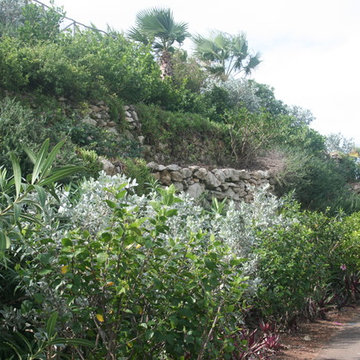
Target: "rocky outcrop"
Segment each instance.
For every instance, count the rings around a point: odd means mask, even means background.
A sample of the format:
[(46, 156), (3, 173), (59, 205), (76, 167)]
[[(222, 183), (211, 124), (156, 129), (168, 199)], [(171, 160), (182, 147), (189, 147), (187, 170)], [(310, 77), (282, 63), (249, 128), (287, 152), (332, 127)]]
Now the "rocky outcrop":
[(202, 195), (209, 199), (215, 197), (220, 200), (227, 198), (236, 201), (244, 201), (248, 202), (252, 201), (255, 189), (266, 186), (271, 191), (273, 190), (272, 179), (267, 171), (258, 170), (254, 171), (240, 170), (229, 168), (211, 170), (204, 167), (196, 166), (181, 167), (175, 164), (166, 166), (153, 162), (146, 164), (156, 179), (164, 186), (168, 186), (173, 184), (178, 191), (183, 191), (192, 197), (197, 198)]

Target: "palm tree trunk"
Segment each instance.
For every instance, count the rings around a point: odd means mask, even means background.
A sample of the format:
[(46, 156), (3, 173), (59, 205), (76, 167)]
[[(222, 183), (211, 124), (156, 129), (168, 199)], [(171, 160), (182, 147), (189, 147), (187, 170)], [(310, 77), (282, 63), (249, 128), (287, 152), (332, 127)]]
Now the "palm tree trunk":
[(171, 56), (171, 53), (166, 50), (164, 50), (161, 55), (159, 61), (160, 59), (160, 63), (161, 77), (163, 80), (168, 77), (172, 77), (173, 75), (173, 68)]

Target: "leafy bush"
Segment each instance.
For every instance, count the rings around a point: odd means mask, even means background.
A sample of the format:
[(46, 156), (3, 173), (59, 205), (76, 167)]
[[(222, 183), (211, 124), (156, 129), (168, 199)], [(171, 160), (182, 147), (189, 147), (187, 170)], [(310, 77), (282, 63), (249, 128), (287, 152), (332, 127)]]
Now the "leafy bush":
[(77, 148), (77, 153), (82, 162), (83, 165), (86, 169), (86, 175), (93, 178), (97, 178), (98, 177), (101, 170), (102, 170), (102, 166), (99, 160), (99, 158), (96, 152), (92, 150), (87, 150), (83, 148)]
[(333, 213), (341, 209), (349, 213), (359, 209), (359, 200), (358, 196), (350, 190), (349, 183), (356, 181), (358, 172), (358, 167), (353, 159), (349, 158), (344, 158), (340, 160), (333, 159), (324, 154), (313, 154), (303, 151), (293, 152), (293, 151), (287, 153), (287, 160), (283, 172), (279, 174), (280, 185), (277, 188), (280, 195), (285, 193), (291, 190), (295, 190), (295, 198), (300, 201), (304, 208), (315, 210), (325, 211), (327, 208), (331, 208)]
[(64, 13), (61, 8), (47, 8), (34, 4), (27, 4), (22, 7), (21, 25), (19, 25), (17, 31), (21, 40), (26, 43), (33, 43), (39, 41), (54, 41), (60, 33), (60, 24), (63, 19)]
[[(0, 131), (1, 135), (0, 142), (0, 163), (9, 167), (10, 164), (9, 153), (11, 151), (24, 162), (26, 157), (24, 151), (24, 147), (28, 147), (34, 150), (38, 148), (40, 143), (45, 140), (49, 133), (46, 127), (46, 120), (42, 117), (36, 119), (32, 111), (27, 107), (22, 106), (19, 102), (14, 99), (6, 98), (0, 101)], [(27, 161), (26, 163), (28, 167), (31, 164)]]
[[(286, 218), (279, 212), (284, 203), (269, 194), (265, 188), (255, 194), (253, 202), (249, 204), (245, 203), (237, 204), (230, 202), (220, 211), (220, 207), (214, 206), (207, 212), (192, 199), (184, 195), (179, 195), (182, 201), (173, 204), (172, 209), (176, 210), (178, 216), (174, 216), (167, 220), (168, 231), (165, 239), (175, 238), (185, 242), (193, 233), (202, 232), (208, 239), (210, 234), (214, 234), (216, 238), (231, 248), (233, 253), (242, 258), (246, 259), (243, 264), (243, 272), (250, 277), (251, 292), (254, 293), (260, 280), (257, 273), (257, 257), (253, 250), (260, 244), (260, 238), (256, 232), (263, 231), (276, 225), (286, 226), (294, 221), (291, 217)], [(116, 186), (116, 182), (124, 182), (125, 178), (116, 176), (110, 177), (102, 173), (96, 181), (90, 180), (83, 182), (78, 190), (79, 198), (75, 204), (70, 203), (66, 194), (58, 194), (62, 204), (60, 214), (62, 218), (67, 218), (73, 228), (87, 229), (92, 234), (109, 226), (111, 214), (111, 209), (107, 207), (103, 200), (113, 200), (111, 194), (106, 189)], [(141, 211), (141, 216), (156, 216), (146, 197), (133, 196), (127, 198), (129, 206), (138, 206)], [(134, 188), (135, 182), (127, 181), (127, 188)], [(147, 197), (152, 198), (156, 194), (150, 193)]]
[(289, 137), (292, 131), (291, 126), (291, 118), (285, 115), (279, 115), (275, 116), (268, 112), (262, 111), (255, 113), (250, 112), (244, 108), (241, 108), (236, 111), (228, 113), (224, 119), (228, 129), (229, 133), (231, 149), (233, 155), (238, 163), (243, 163), (246, 167), (257, 162), (257, 157), (265, 153), (266, 150), (276, 147), (276, 145), (282, 142)]
[(141, 195), (149, 192), (149, 185), (155, 180), (151, 174), (150, 169), (146, 166), (146, 162), (142, 159), (138, 158), (124, 158), (120, 160), (124, 165), (123, 171), (126, 176), (131, 179), (135, 179), (138, 185), (135, 190), (138, 195)]
[(244, 106), (249, 112), (257, 112), (261, 110), (260, 100), (255, 93), (255, 87), (251, 81), (235, 79), (230, 79), (226, 81), (214, 80), (208, 80), (205, 87), (201, 88), (202, 96), (202, 100), (206, 105), (203, 113), (208, 116), (211, 120), (220, 122), (224, 121), (224, 115), (230, 111), (235, 111)]
[(8, 37), (1, 37), (0, 46), (0, 87), (12, 91), (17, 91), (21, 90), (27, 86), (28, 82), (28, 74), (25, 73), (24, 68), (24, 63), (22, 57), (21, 50), (20, 52), (21, 44), (19, 40)]
[[(296, 221), (285, 226), (276, 226), (258, 234), (260, 238), (258, 249), (258, 275), (261, 279), (261, 284), (256, 300), (256, 305), (264, 317), (280, 319), (288, 324), (293, 323), (300, 316), (305, 316), (313, 318), (326, 311), (326, 307), (333, 303), (340, 307), (345, 305), (347, 301), (352, 300), (349, 296), (350, 286), (346, 289), (347, 284), (344, 278), (345, 271), (355, 279), (358, 279), (359, 265), (352, 255), (357, 247), (356, 230), (357, 215), (349, 218), (331, 217), (327, 214), (313, 212), (297, 212)], [(355, 280), (353, 284), (353, 296), (357, 295), (359, 287)], [(295, 217), (292, 209), (290, 216)], [(344, 249), (351, 247), (350, 252)]]
[(334, 152), (340, 154), (338, 155), (344, 154), (348, 154), (352, 151), (354, 150), (355, 146), (354, 140), (345, 138), (342, 134), (339, 133), (335, 134), (334, 133), (329, 135), (326, 138), (326, 148), (329, 153)]
[(78, 100), (103, 99), (115, 94), (126, 101), (132, 103), (140, 101), (145, 101), (152, 97), (165, 86), (161, 81), (159, 69), (147, 48), (136, 46), (128, 41), (118, 34), (111, 36), (103, 36), (98, 33), (89, 31), (79, 33), (74, 36), (64, 35), (56, 42), (39, 42), (32, 44), (24, 44), (21, 40), (13, 38), (2, 38), (0, 44), (0, 70), (2, 77), (1, 87), (11, 90), (39, 90), (44, 93)]
[[(28, 327), (39, 327), (43, 317), (55, 308), (61, 309), (56, 330), (61, 337), (85, 337), (94, 341), (99, 336), (100, 344), (89, 352), (83, 350), (82, 355), (88, 358), (99, 359), (108, 356), (139, 356), (145, 352), (152, 358), (190, 356), (197, 355), (207, 358), (214, 356), (221, 357), (234, 351), (234, 340), (231, 335), (237, 330), (241, 319), (242, 300), (245, 284), (240, 268), (241, 261), (232, 255), (227, 247), (213, 237), (205, 237), (200, 233), (194, 233), (184, 241), (166, 235), (168, 231), (167, 221), (178, 212), (172, 207), (181, 200), (174, 196), (175, 188), (162, 192), (162, 197), (149, 201), (148, 205), (152, 210), (152, 215), (143, 217), (139, 206), (130, 206), (125, 185), (118, 185), (109, 191), (116, 200), (107, 200), (108, 206), (113, 209), (114, 214), (107, 229), (94, 235), (85, 230), (73, 231), (58, 243), (56, 237), (40, 240), (30, 237), (22, 246), (23, 256), (29, 259), (28, 265), (23, 264), (18, 270), (23, 280), (23, 288), (30, 300), (27, 308), (23, 310), (23, 316), (28, 319)], [(32, 248), (36, 241), (38, 256), (34, 256)], [(13, 323), (7, 318), (9, 327)]]
[(162, 110), (158, 107), (140, 104), (136, 106), (142, 126), (142, 132), (145, 137), (147, 144), (155, 147), (157, 153), (162, 155), (165, 162), (196, 163), (209, 163), (219, 165), (230, 165), (234, 163), (234, 159), (231, 155), (231, 149), (228, 143), (228, 129), (222, 124), (217, 124), (210, 121), (200, 115), (188, 113), (174, 112), (169, 112)]
[(126, 134), (115, 134), (106, 129), (79, 121), (75, 121), (75, 124), (69, 130), (72, 143), (88, 151), (95, 151), (98, 156), (105, 156), (109, 158), (126, 157), (134, 158), (140, 155), (141, 149), (140, 145), (136, 140), (126, 137)]
[[(30, 335), (59, 309), (56, 331), (59, 337), (93, 340), (99, 338), (98, 345), (89, 352), (86, 348), (77, 348), (85, 358), (96, 359), (108, 356), (138, 356), (145, 348), (152, 358), (189, 356), (202, 354), (203, 358), (224, 357), (248, 351), (241, 345), (246, 330), (238, 331), (245, 317), (252, 320), (255, 315), (279, 322), (292, 323), (300, 314), (313, 318), (331, 301), (342, 304), (356, 293), (359, 265), (355, 255), (358, 241), (358, 213), (346, 219), (319, 213), (300, 212), (297, 204), (281, 201), (263, 191), (257, 194), (252, 204), (214, 204), (210, 210), (204, 210), (187, 196), (175, 197), (173, 188), (140, 196), (133, 193), (135, 182), (127, 180), (122, 176), (109, 177), (102, 173), (97, 180), (86, 180), (76, 191), (76, 196), (70, 195), (68, 189), (56, 190), (61, 206), (49, 198), (42, 206), (44, 226), (24, 232), (26, 239), (13, 241), (13, 251), (23, 259), (9, 274), (22, 284), (16, 287), (25, 300), (2, 309), (2, 328), (13, 328)], [(63, 344), (63, 354), (71, 354), (73, 349)], [(252, 307), (247, 311), (244, 300)], [(243, 275), (248, 277), (246, 287)]]
[(40, 43), (32, 46), (24, 46), (20, 51), (24, 73), (28, 80), (27, 89), (31, 91), (36, 90), (45, 94), (50, 94), (57, 97), (62, 96), (72, 99), (80, 100), (81, 99), (94, 97), (96, 95), (102, 95), (102, 86), (101, 81), (97, 86), (96, 92), (92, 87), (93, 83), (92, 75), (88, 70), (85, 65), (80, 65), (68, 58), (64, 48), (55, 43)]
[(334, 257), (332, 269), (332, 284), (333, 300), (339, 308), (346, 305), (350, 302), (355, 302), (359, 299), (360, 293), (360, 266), (359, 259), (357, 255), (359, 250), (359, 221), (360, 217), (358, 212), (348, 217), (344, 218), (337, 230), (341, 237), (336, 246), (334, 253)]
[(304, 310), (308, 298), (313, 296), (314, 290), (319, 283), (323, 288), (322, 275), (319, 270), (326, 270), (325, 265), (317, 251), (316, 244), (311, 239), (313, 235), (310, 229), (298, 224), (294, 224), (290, 229), (284, 229), (280, 228), (276, 230), (263, 233), (264, 238), (259, 251), (259, 266), (260, 270), (259, 275), (262, 280), (262, 285), (259, 291), (256, 303), (261, 312), (267, 317), (271, 316), (289, 322), (294, 321), (300, 312)]
[(220, 84), (221, 85), (213, 84), (208, 91), (204, 91), (202, 95), (202, 101), (206, 104), (205, 109), (205, 113), (204, 115), (209, 117), (212, 121), (219, 122), (224, 122), (224, 114), (232, 108), (231, 96), (228, 90)]
[[(0, 162), (7, 167), (10, 165), (9, 152), (13, 152), (20, 160), (24, 172), (29, 171), (32, 166), (25, 152), (25, 148), (29, 148), (34, 151), (38, 150), (42, 142), (49, 138), (51, 144), (55, 144), (60, 141), (67, 138), (67, 134), (72, 125), (72, 121), (64, 117), (62, 110), (56, 102), (47, 103), (45, 107), (40, 107), (35, 110), (33, 109), (23, 101), (21, 102), (7, 97), (0, 101), (0, 129), (2, 136), (0, 139)], [(79, 156), (80, 153), (76, 148), (74, 144), (68, 140), (64, 145), (61, 153), (58, 154), (55, 165), (60, 166), (66, 164), (83, 165), (85, 166), (90, 165), (89, 158)], [(81, 173), (89, 177), (89, 174), (95, 175), (94, 171), (96, 167), (91, 166), (88, 173), (86, 170)], [(45, 113), (44, 108), (46, 109), (47, 113)]]
[(173, 80), (177, 86), (181, 87), (184, 83), (187, 90), (188, 89), (195, 93), (199, 93), (205, 82), (207, 75), (203, 68), (198, 64), (195, 58), (189, 57), (185, 50), (176, 50), (173, 55), (172, 59), (173, 69)]
[(2, 0), (0, 3), (0, 36), (9, 35), (13, 35), (16, 33), (19, 26), (22, 22), (22, 10), (26, 2), (22, 0)]
[(0, 6), (0, 35), (17, 36), (24, 42), (29, 43), (34, 43), (40, 41), (54, 41), (60, 33), (60, 24), (64, 15), (64, 14), (61, 8), (47, 8), (34, 4), (30, 4), (22, 0), (2, 0)]
[(260, 103), (260, 107), (265, 109), (273, 115), (286, 115), (287, 113), (286, 105), (280, 100), (276, 99), (274, 92), (274, 88), (270, 87), (269, 85), (263, 84), (258, 83), (252, 80), (249, 80), (255, 91), (255, 95)]

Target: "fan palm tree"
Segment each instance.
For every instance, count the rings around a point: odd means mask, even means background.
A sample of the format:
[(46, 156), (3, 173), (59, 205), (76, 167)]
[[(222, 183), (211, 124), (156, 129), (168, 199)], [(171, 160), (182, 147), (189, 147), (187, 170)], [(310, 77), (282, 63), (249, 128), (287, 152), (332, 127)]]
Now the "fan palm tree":
[(204, 64), (206, 69), (212, 73), (215, 76), (223, 80), (227, 80), (230, 75), (235, 75), (242, 73), (249, 75), (254, 68), (261, 62), (259, 53), (253, 54), (249, 53), (248, 44), (245, 34), (232, 35), (222, 32), (213, 32), (209, 38), (198, 35), (193, 38), (195, 46), (195, 54)]
[(129, 32), (129, 37), (134, 40), (147, 44), (151, 44), (153, 49), (159, 57), (159, 61), (161, 70), (162, 78), (172, 76), (173, 70), (171, 60), (174, 49), (173, 45), (175, 42), (182, 44), (185, 38), (189, 36), (187, 30), (188, 24), (183, 22), (179, 23), (174, 22), (173, 14), (170, 9), (154, 8), (147, 10), (143, 10), (137, 14), (135, 27), (131, 28)]

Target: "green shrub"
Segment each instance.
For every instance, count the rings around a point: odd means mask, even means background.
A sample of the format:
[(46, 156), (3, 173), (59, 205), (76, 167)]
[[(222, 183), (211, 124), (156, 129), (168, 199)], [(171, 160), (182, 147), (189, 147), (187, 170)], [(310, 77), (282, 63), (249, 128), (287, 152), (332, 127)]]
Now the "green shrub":
[(21, 24), (18, 25), (17, 31), (20, 39), (25, 43), (34, 43), (40, 41), (55, 41), (60, 33), (60, 24), (63, 19), (64, 13), (61, 8), (47, 8), (34, 4), (26, 4), (22, 9)]
[(24, 62), (20, 50), (21, 46), (21, 42), (16, 39), (8, 37), (0, 37), (0, 87), (7, 90), (14, 91), (18, 91), (24, 88), (28, 85), (28, 75), (24, 70)]
[(111, 120), (115, 122), (119, 125), (122, 126), (124, 125), (125, 115), (124, 108), (124, 104), (123, 100), (115, 96), (111, 96), (107, 99), (107, 103), (109, 107), (109, 115)]
[(155, 106), (147, 106), (139, 103), (136, 108), (142, 125), (142, 131), (145, 137), (147, 144), (154, 146), (157, 153), (163, 156), (165, 162), (196, 163), (219, 165), (226, 165), (230, 166), (235, 163), (234, 158), (231, 154), (231, 147), (229, 146), (228, 131), (224, 124), (216, 124), (197, 114), (165, 111)]
[(25, 4), (25, 0), (2, 0), (0, 3), (0, 36), (6, 36), (15, 35), (19, 26), (22, 22), (22, 9)]
[(136, 179), (138, 185), (136, 188), (136, 193), (140, 195), (144, 194), (149, 192), (149, 184), (153, 183), (154, 178), (151, 174), (150, 169), (146, 166), (146, 162), (142, 159), (138, 158), (124, 158), (120, 160), (124, 165), (124, 170), (123, 168), (124, 173), (128, 178), (132, 179)]
[(286, 156), (287, 158), (283, 172), (279, 174), (279, 184), (277, 188), (278, 194), (281, 195), (289, 191), (294, 190), (296, 199), (301, 203), (303, 207), (308, 209), (324, 211), (328, 208), (332, 208), (332, 214), (342, 209), (348, 213), (358, 210), (360, 205), (359, 196), (350, 190), (349, 182), (354, 182), (357, 178), (357, 166), (353, 159), (346, 158), (339, 160), (333, 159), (323, 153), (312, 153), (307, 151), (297, 150), (288, 150)]
[(112, 36), (104, 35), (91, 31), (77, 33), (75, 36), (69, 35), (63, 35), (58, 42), (37, 42), (33, 44), (23, 43), (19, 40), (10, 38), (1, 38), (0, 47), (0, 72), (2, 76), (0, 85), (4, 88), (10, 90), (39, 90), (43, 93), (78, 100), (105, 99), (114, 94), (129, 103), (135, 103), (159, 96), (159, 89), (166, 89), (160, 78), (160, 70), (146, 47), (137, 46), (126, 40), (119, 34)]
[[(191, 236), (184, 242), (172, 237), (166, 241), (167, 223), (177, 212), (171, 207), (180, 200), (174, 196), (175, 188), (162, 192), (162, 196), (149, 202), (154, 215), (141, 217), (141, 208), (127, 203), (127, 194), (124, 184), (112, 189), (116, 201), (106, 201), (115, 213), (111, 225), (107, 230), (94, 236), (86, 231), (73, 231), (59, 243), (52, 239), (43, 239), (37, 246), (38, 257), (32, 253), (30, 242), (35, 240), (28, 239), (29, 264), (18, 269), (30, 297), (28, 311), (24, 310), (24, 316), (31, 317), (33, 326), (40, 326), (40, 319), (55, 308), (59, 309), (59, 319), (55, 329), (60, 336), (86, 338), (94, 342), (98, 338), (98, 345), (88, 350), (81, 348), (82, 356), (91, 359), (130, 357), (137, 358), (146, 354), (148, 358), (176, 358), (201, 355), (205, 358), (223, 358), (235, 349), (235, 341), (232, 335), (238, 329), (245, 285), (240, 268), (241, 260), (232, 256), (228, 249), (212, 237), (208, 238), (199, 233)], [(68, 353), (72, 350), (68, 348), (64, 351)], [(41, 286), (47, 284), (46, 289)]]
[(338, 250), (339, 254), (343, 257), (339, 259), (339, 263), (335, 265), (345, 264), (350, 271), (356, 272), (360, 270), (360, 260), (358, 254), (360, 243), (359, 239), (360, 233), (360, 213), (358, 212), (346, 218), (343, 225), (346, 230), (345, 236), (342, 240), (341, 244)]
[(82, 166), (86, 169), (85, 171), (86, 175), (93, 178), (97, 178), (99, 176), (99, 172), (102, 170), (102, 166), (99, 160), (99, 158), (96, 152), (92, 150), (88, 150), (81, 148), (77, 148), (77, 153), (81, 161)]
[[(20, 160), (24, 172), (28, 171), (32, 166), (24, 150), (26, 146), (35, 152), (40, 146), (41, 142), (49, 138), (52, 145), (63, 139), (68, 139), (56, 159), (56, 166), (71, 164), (83, 166), (84, 170), (76, 175), (72, 180), (84, 176), (96, 176), (101, 167), (98, 162), (96, 153), (90, 150), (96, 150), (98, 154), (112, 156), (120, 154), (138, 154), (137, 145), (125, 139), (119, 139), (106, 133), (102, 129), (83, 124), (73, 126), (77, 121), (64, 116), (64, 110), (58, 102), (48, 98), (39, 96), (38, 100), (42, 99), (43, 105), (35, 105), (37, 109), (31, 109), (29, 105), (22, 104), (15, 99), (5, 98), (0, 102), (0, 131), (2, 135), (0, 139), (0, 163), (8, 167), (10, 165), (9, 152), (13, 152)], [(66, 136), (70, 133), (70, 137)]]
[(23, 70), (28, 79), (28, 89), (32, 91), (36, 90), (48, 95), (57, 96), (63, 96), (67, 98), (78, 100), (101, 94), (102, 85), (101, 80), (97, 85), (99, 90), (96, 94), (92, 87), (95, 87), (94, 80), (85, 65), (80, 65), (70, 59), (66, 56), (65, 49), (57, 44), (53, 43), (40, 43), (35, 45), (23, 47), (20, 51), (22, 58)]
[(179, 87), (183, 86), (184, 83), (187, 90), (188, 89), (194, 93), (199, 93), (204, 85), (207, 77), (208, 76), (203, 68), (198, 63), (195, 58), (191, 57), (189, 59), (187, 52), (181, 49), (176, 49), (172, 57), (173, 71), (173, 80), (175, 84)]
[(103, 156), (110, 157), (127, 156), (134, 157), (138, 156), (140, 152), (139, 143), (134, 140), (129, 139), (125, 136), (121, 134), (117, 135), (103, 128), (82, 122), (76, 121), (70, 130), (71, 141), (78, 146), (82, 147), (87, 150), (94, 150), (98, 155)]
[(14, 152), (20, 159), (25, 167), (31, 166), (25, 155), (24, 148), (26, 146), (34, 150), (38, 148), (41, 142), (47, 138), (49, 134), (46, 127), (46, 121), (44, 117), (36, 118), (30, 108), (22, 106), (19, 102), (14, 99), (6, 98), (0, 101), (0, 163), (9, 167), (10, 163), (9, 154), (10, 151)]
[(313, 212), (298, 212), (295, 216), (296, 222), (286, 227), (278, 226), (263, 232), (259, 234), (261, 241), (257, 251), (259, 255), (259, 277), (263, 280), (256, 299), (256, 306), (264, 316), (290, 323), (294, 321), (301, 315), (315, 317), (320, 309), (329, 303), (334, 293), (340, 291), (335, 280), (335, 274), (339, 274), (341, 262), (346, 262), (345, 257), (340, 256), (339, 246), (343, 249), (343, 237), (347, 230), (343, 225), (341, 219), (332, 218), (325, 214)]
[(15, 36), (19, 37), (23, 43), (33, 43), (41, 41), (55, 41), (60, 33), (60, 24), (64, 15), (62, 8), (48, 8), (34, 4), (29, 3), (23, 0), (2, 0), (0, 6), (0, 35)]
[(148, 99), (151, 93), (160, 81), (160, 73), (158, 68), (148, 49), (142, 46), (137, 46), (128, 41), (120, 34), (112, 34), (113, 36), (104, 35), (91, 31), (86, 31), (77, 34), (73, 37), (67, 37), (61, 45), (70, 63), (78, 67), (86, 67), (90, 80), (87, 86), (89, 90), (91, 98), (98, 97), (97, 92), (108, 94), (115, 94), (126, 102), (134, 103)]
[(226, 111), (227, 112), (232, 108), (231, 104), (230, 95), (226, 88), (214, 85), (210, 90), (204, 93), (203, 98), (204, 103), (206, 103), (206, 115), (212, 120), (218, 122), (223, 122)]

